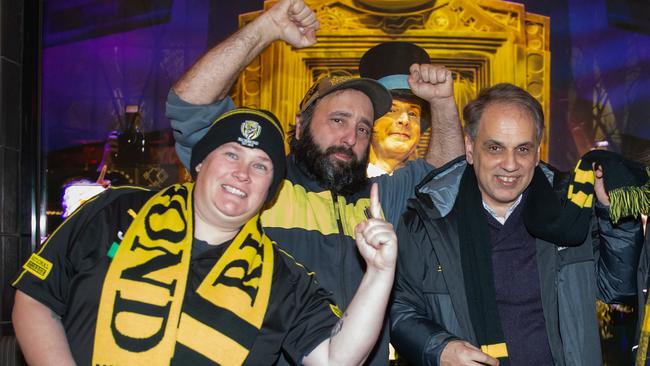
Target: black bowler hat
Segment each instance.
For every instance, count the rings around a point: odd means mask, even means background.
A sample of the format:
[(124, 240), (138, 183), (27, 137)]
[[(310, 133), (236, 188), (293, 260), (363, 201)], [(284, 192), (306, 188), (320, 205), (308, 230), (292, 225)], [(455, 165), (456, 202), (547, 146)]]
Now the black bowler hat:
[[(408, 84), (407, 79), (410, 73), (409, 69), (412, 64), (427, 64), (432, 63), (428, 54), (423, 48), (409, 42), (386, 42), (376, 45), (365, 52), (360, 61), (359, 66), (359, 72), (361, 77), (368, 78), (376, 80), (393, 93), (394, 97), (410, 99), (415, 99), (419, 101), (424, 102), (423, 100), (417, 97), (412, 93)], [(429, 118), (421, 118), (421, 130), (425, 131), (429, 124)], [(428, 102), (423, 107), (423, 116), (428, 116)]]
[(360, 76), (377, 80), (389, 90), (400, 89), (410, 90), (407, 81), (410, 66), (415, 63), (422, 64), (428, 64), (431, 62), (428, 54), (424, 49), (412, 43), (406, 42), (385, 42), (371, 48), (362, 56), (359, 65), (359, 70)]

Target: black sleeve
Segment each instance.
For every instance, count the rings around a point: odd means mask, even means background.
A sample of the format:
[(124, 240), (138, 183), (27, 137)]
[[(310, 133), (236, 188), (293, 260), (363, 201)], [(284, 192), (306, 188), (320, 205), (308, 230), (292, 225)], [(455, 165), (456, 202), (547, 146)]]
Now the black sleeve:
[(302, 364), (302, 358), (310, 353), (322, 342), (330, 337), (331, 331), (338, 320), (339, 312), (332, 299), (331, 294), (320, 286), (316, 280), (313, 273), (308, 274), (304, 268), (295, 266), (294, 272), (298, 272), (296, 278), (292, 295), (293, 306), (296, 310), (293, 321), (283, 344), (284, 354), (295, 364)]
[(629, 302), (637, 293), (636, 274), (643, 242), (640, 220), (636, 218), (623, 219), (617, 224), (613, 224), (610, 219), (608, 207), (595, 203), (595, 214), (597, 221), (597, 233), (592, 234), (592, 239), (597, 247), (598, 258), (597, 263), (597, 282), (599, 297), (604, 303), (620, 303)]
[(106, 221), (115, 216), (106, 210), (106, 206), (125, 194), (134, 191), (134, 189), (117, 189), (113, 188), (106, 191), (91, 199), (78, 209), (61, 224), (26, 262), (12, 284), (16, 288), (45, 305), (60, 316), (64, 316), (68, 306), (68, 300), (74, 278), (80, 270), (93, 268), (99, 260), (105, 257), (110, 244), (109, 236), (115, 236), (116, 232), (110, 232)]
[(410, 364), (419, 365), (438, 365), (441, 352), (449, 341), (459, 339), (434, 320), (432, 315), (427, 312), (427, 302), (424, 296), (423, 282), (427, 267), (436, 265), (430, 255), (424, 254), (420, 246), (425, 245), (429, 239), (423, 232), (423, 228), (412, 211), (407, 211), (400, 222), (397, 232), (399, 246), (398, 263), (393, 295), (393, 301), (390, 311), (391, 341), (398, 353), (406, 358)]

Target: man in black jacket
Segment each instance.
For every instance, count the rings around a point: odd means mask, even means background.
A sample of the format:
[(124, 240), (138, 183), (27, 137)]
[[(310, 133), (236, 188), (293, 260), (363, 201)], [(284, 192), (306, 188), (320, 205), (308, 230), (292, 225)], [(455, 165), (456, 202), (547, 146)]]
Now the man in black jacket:
[[(438, 365), (495, 364), (532, 365), (596, 365), (602, 363), (595, 307), (596, 298), (611, 303), (635, 294), (635, 268), (638, 261), (640, 236), (639, 224), (632, 220), (612, 224), (608, 213), (609, 199), (603, 187), (602, 171), (593, 171), (589, 163), (586, 170), (577, 168), (564, 202), (559, 200), (554, 191), (567, 192), (560, 175), (538, 159), (544, 125), (541, 105), (525, 90), (509, 84), (500, 84), (485, 90), (464, 109), (466, 157), (458, 159), (429, 175), (417, 188), (417, 199), (411, 199), (398, 229), (400, 249), (394, 299), (391, 311), (391, 340), (398, 352), (414, 364)], [(592, 208), (595, 194), (595, 220)]]

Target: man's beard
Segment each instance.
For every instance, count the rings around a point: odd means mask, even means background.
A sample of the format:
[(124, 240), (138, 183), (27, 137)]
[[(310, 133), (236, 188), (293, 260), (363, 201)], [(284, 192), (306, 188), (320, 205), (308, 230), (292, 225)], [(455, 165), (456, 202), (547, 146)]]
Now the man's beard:
[[(315, 142), (308, 126), (304, 132), (302, 138), (298, 140), (294, 139), (292, 146), (292, 152), (297, 162), (306, 168), (306, 172), (309, 177), (317, 181), (322, 187), (333, 191), (338, 194), (348, 195), (356, 192), (367, 186), (369, 181), (366, 174), (368, 162), (368, 151), (366, 151), (363, 158), (359, 160), (351, 148), (344, 146), (330, 146), (324, 153)], [(341, 154), (345, 154), (352, 159), (348, 162), (339, 161), (337, 158), (332, 159), (332, 155), (337, 153)]]

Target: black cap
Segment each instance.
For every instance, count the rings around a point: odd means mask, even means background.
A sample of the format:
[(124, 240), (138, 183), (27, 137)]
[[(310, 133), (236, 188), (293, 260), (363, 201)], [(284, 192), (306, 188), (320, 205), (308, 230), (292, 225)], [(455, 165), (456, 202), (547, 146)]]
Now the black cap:
[(284, 144), (284, 134), (280, 123), (274, 114), (266, 110), (246, 108), (237, 108), (221, 115), (212, 123), (208, 131), (193, 147), (190, 162), (190, 173), (195, 180), (197, 175), (196, 167), (213, 151), (222, 145), (231, 142), (236, 142), (243, 146), (251, 148), (258, 148), (266, 152), (273, 164), (273, 178), (266, 201), (270, 202), (274, 197), (285, 175), (286, 163), (286, 156)]
[(375, 120), (382, 116), (390, 110), (392, 103), (392, 98), (390, 93), (385, 87), (375, 80), (364, 78), (359, 78), (340, 76), (342, 77), (328, 77), (321, 79), (312, 85), (303, 98), (300, 104), (300, 112), (304, 112), (308, 107), (318, 100), (331, 93), (338, 90), (349, 89), (359, 90), (368, 96), (373, 106)]

